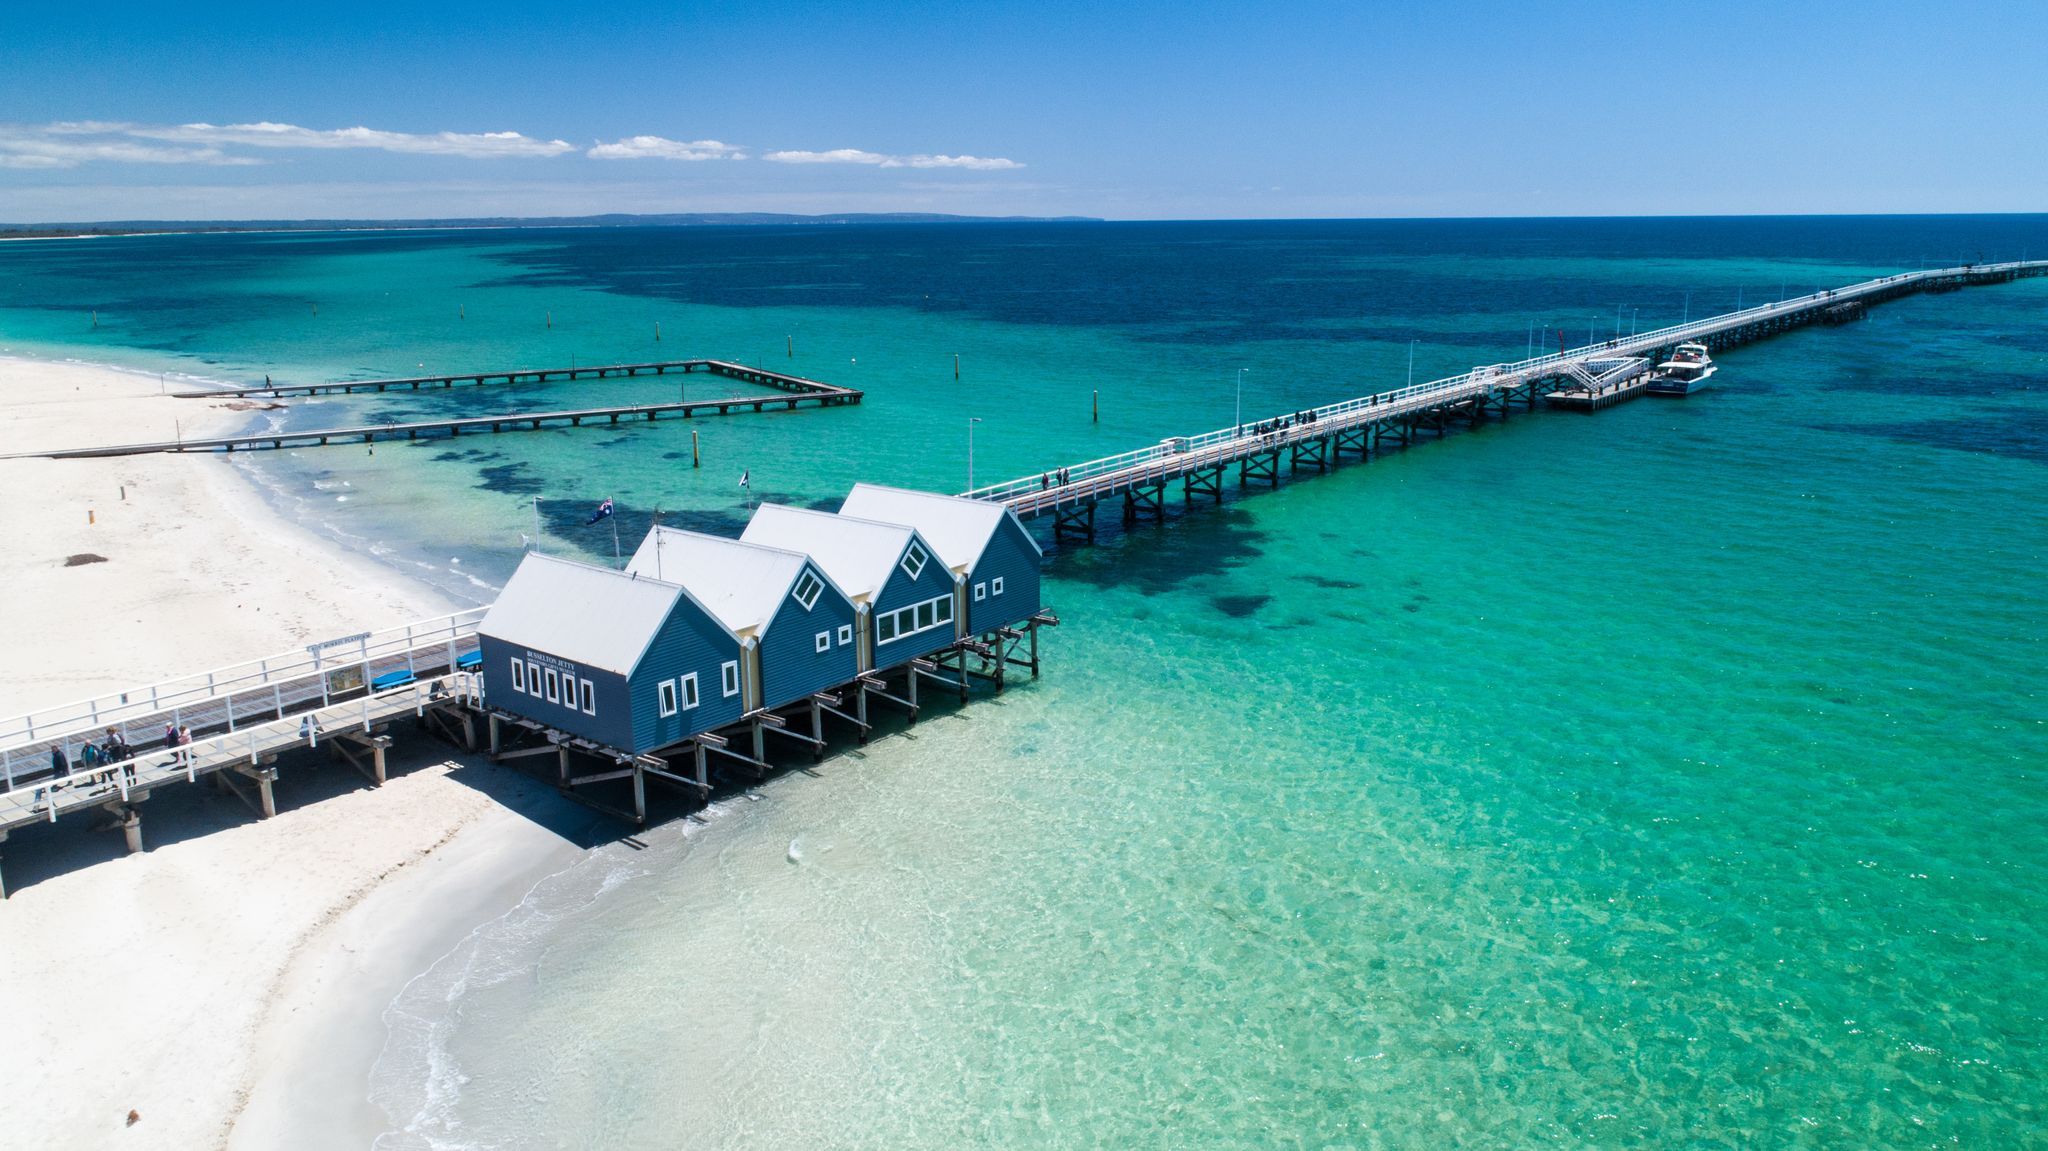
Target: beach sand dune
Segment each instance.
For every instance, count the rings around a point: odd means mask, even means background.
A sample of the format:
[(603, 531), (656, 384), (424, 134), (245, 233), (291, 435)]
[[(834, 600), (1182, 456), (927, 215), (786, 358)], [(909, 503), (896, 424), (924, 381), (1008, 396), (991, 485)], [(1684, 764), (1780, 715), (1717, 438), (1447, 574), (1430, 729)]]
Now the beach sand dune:
[[(240, 1146), (308, 1146), (297, 1134), (316, 1125), (336, 1144), (363, 1146), (378, 1127), (365, 1101), (367, 1069), (381, 1041), (380, 1009), (409, 977), (581, 851), (563, 829), (591, 819), (540, 787), (423, 739), (402, 740), (383, 789), (309, 753), (283, 766), (277, 818), (259, 822), (232, 798), (203, 787), (170, 788), (142, 806), (147, 854), (124, 856), (120, 837), (81, 819), (19, 831), (4, 846), (13, 896), (0, 904), (1, 1141), (10, 1146), (199, 1148), (225, 1145), (247, 1106)], [(313, 639), (447, 613), (460, 605), (282, 519), (226, 460), (209, 456), (149, 456), (94, 460), (0, 459), (0, 629), (9, 658), (0, 662), (0, 712), (10, 714), (271, 654)], [(155, 377), (79, 365), (0, 359), (0, 454), (86, 443), (166, 438), (177, 419), (187, 434), (232, 431), (251, 417), (217, 402), (162, 398)]]

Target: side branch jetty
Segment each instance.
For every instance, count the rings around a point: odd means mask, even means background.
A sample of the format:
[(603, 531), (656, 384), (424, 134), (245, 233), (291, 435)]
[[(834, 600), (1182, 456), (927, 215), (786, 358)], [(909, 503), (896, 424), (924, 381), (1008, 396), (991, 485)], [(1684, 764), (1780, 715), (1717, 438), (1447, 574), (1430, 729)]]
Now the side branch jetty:
[(1163, 522), (1168, 489), (1179, 483), (1186, 504), (1203, 498), (1221, 504), (1226, 474), (1235, 466), (1239, 485), (1279, 486), (1282, 474), (1327, 473), (1350, 452), (1363, 461), (1388, 446), (1407, 447), (1419, 437), (1441, 438), (1452, 427), (1470, 427), (1562, 391), (1583, 401), (1569, 405), (1593, 412), (1641, 393), (1657, 363), (1682, 343), (1701, 343), (1715, 350), (1745, 344), (1813, 323), (1838, 324), (1860, 317), (1868, 306), (1916, 293), (1936, 293), (2048, 274), (2048, 260), (1965, 266), (1903, 273), (1512, 363), (1481, 366), (1457, 375), (1248, 424), (1185, 436), (1170, 436), (1152, 446), (1041, 472), (963, 493), (967, 498), (1000, 504), (1024, 520), (1050, 516), (1056, 541), (1095, 542), (1097, 509), (1104, 501), (1119, 501), (1125, 526), (1147, 518)]
[(860, 390), (727, 362), (699, 360), (661, 364), (596, 367), (464, 377), (432, 377), (419, 380), (373, 381), (351, 384), (281, 386), (178, 394), (186, 398), (325, 394), (414, 383), (427, 385), (446, 380), (481, 382), (490, 379), (560, 376), (570, 378), (653, 369), (708, 372), (719, 377), (776, 389), (788, 395), (719, 398), (533, 412), (516, 412), (458, 418), (294, 430), (258, 430), (230, 436), (87, 447), (17, 454), (42, 458), (83, 458), (168, 453), (269, 450), (400, 439), (451, 438), (466, 434), (487, 434), (638, 420), (654, 420), (662, 416), (718, 415), (858, 404), (865, 394)]

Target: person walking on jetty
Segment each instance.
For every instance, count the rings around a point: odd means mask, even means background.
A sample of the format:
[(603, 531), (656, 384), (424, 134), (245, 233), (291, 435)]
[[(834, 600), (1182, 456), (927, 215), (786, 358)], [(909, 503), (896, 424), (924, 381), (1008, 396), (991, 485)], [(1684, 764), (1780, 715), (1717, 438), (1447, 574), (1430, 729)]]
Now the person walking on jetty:
[(191, 767), (192, 762), (190, 746), (193, 740), (192, 729), (188, 726), (177, 729), (175, 760), (179, 766)]

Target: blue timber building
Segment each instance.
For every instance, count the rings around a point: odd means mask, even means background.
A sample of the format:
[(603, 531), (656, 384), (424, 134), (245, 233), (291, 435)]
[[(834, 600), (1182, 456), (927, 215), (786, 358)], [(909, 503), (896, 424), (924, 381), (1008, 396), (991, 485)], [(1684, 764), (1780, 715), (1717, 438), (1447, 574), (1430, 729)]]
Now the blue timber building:
[(534, 553), (526, 556), (478, 627), (485, 700), (490, 707), (615, 750), (637, 755), (673, 746), (698, 733), (738, 722), (745, 713), (742, 644), (710, 608), (679, 584)]
[(840, 509), (839, 515), (910, 526), (926, 540), (959, 581), (955, 614), (961, 639), (982, 635), (1028, 620), (1039, 612), (1042, 549), (1012, 511), (1001, 504), (932, 493), (861, 483), (855, 485)]
[(627, 574), (677, 584), (711, 612), (739, 648), (743, 715), (805, 701), (813, 694), (854, 680), (860, 672), (858, 611), (852, 599), (817, 565), (802, 553), (659, 526), (648, 533), (626, 567)]
[(766, 503), (758, 508), (741, 537), (743, 542), (802, 552), (849, 596), (861, 613), (856, 649), (862, 671), (891, 669), (952, 645), (958, 637), (955, 615), (957, 592), (955, 575), (936, 556), (935, 548), (911, 526), (878, 522)]

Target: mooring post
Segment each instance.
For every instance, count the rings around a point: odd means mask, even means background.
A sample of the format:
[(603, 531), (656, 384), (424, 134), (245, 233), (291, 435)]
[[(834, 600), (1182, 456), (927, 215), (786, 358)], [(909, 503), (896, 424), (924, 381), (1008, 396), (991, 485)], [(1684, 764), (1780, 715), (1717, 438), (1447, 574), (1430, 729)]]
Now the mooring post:
[(699, 443), (698, 430), (692, 429), (692, 464), (693, 468), (697, 468), (701, 466), (701, 461)]
[(786, 352), (787, 358), (793, 358), (793, 335), (786, 336)]
[(953, 357), (953, 375), (956, 382), (960, 377), (960, 356), (956, 353)]
[(1099, 423), (1099, 389), (1091, 391), (1091, 422)]

